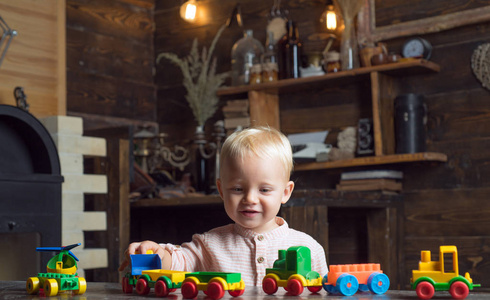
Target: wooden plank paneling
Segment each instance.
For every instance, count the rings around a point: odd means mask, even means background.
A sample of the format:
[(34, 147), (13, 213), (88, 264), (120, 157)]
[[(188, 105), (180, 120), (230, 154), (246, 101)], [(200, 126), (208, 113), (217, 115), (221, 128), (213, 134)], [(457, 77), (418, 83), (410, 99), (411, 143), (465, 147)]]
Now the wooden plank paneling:
[(44, 1), (24, 0), (15, 1), (1, 0), (0, 5), (0, 11), (3, 18), (9, 27), (17, 31), (18, 35), (13, 38), (0, 70), (0, 104), (16, 105), (13, 95), (15, 86), (22, 86), (27, 96), (27, 101), (30, 106), (30, 112), (37, 117), (44, 117), (54, 115), (66, 115), (66, 88), (65, 59), (65, 1), (49, 0)]
[(153, 47), (153, 9), (154, 1), (149, 0), (133, 1), (124, 0), (112, 1), (68, 0), (66, 9), (67, 13), (67, 49), (68, 57), (67, 62), (68, 84), (67, 88), (68, 100), (67, 106), (70, 113), (75, 114), (90, 114), (100, 116), (133, 119), (147, 121), (155, 121), (156, 91), (153, 81), (154, 54)]
[(490, 189), (487, 188), (481, 189), (439, 190), (426, 190), (418, 192), (406, 192), (404, 197), (405, 221), (405, 237), (411, 237), (457, 236), (480, 236), (487, 235), (490, 229), (490, 202), (486, 200), (490, 199)]
[(95, 75), (79, 73), (68, 71), (67, 78), (70, 83), (68, 93), (69, 100), (67, 106), (69, 111), (87, 113), (91, 114), (112, 116), (142, 120), (152, 120), (155, 118), (154, 103), (154, 89), (152, 85), (149, 86), (108, 77), (103, 77)]

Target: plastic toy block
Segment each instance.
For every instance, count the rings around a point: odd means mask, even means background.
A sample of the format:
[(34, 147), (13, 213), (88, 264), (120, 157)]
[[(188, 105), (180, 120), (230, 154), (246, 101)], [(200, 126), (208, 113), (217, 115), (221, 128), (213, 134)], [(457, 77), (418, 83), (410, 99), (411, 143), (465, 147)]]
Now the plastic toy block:
[(342, 294), (345, 296), (350, 296), (359, 291), (370, 291), (376, 294), (384, 294), (389, 288), (390, 282), (388, 276), (381, 271), (380, 264), (372, 263), (370, 264), (355, 264), (335, 265), (331, 265), (329, 273), (323, 277), (323, 287), (328, 293), (335, 294)]
[(262, 287), (265, 293), (271, 295), (275, 293), (279, 287), (283, 287), (292, 295), (300, 295), (306, 286), (311, 292), (315, 293), (321, 290), (322, 286), (322, 279), (318, 272), (311, 270), (311, 252), (309, 248), (302, 246), (294, 246), (284, 250), (278, 250), (278, 259), (274, 262), (273, 267), (266, 269), (266, 275), (262, 282)]
[[(458, 253), (456, 246), (440, 246), (439, 255), (439, 261), (431, 261), (431, 252), (427, 250), (421, 251), (421, 259), (419, 263), (419, 269), (412, 271), (411, 287), (416, 290), (417, 296), (421, 299), (431, 299), (436, 291), (448, 291), (454, 299), (464, 299), (474, 287), (480, 287), (480, 284), (474, 284), (468, 272), (463, 276), (459, 275)], [(448, 268), (448, 266), (445, 262), (445, 257), (446, 253), (450, 255), (452, 259), (452, 267)]]

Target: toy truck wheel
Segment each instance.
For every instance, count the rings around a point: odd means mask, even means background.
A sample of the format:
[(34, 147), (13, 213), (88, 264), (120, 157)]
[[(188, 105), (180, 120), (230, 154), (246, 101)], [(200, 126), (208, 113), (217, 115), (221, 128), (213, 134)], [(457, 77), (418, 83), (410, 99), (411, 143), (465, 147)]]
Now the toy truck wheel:
[(87, 287), (85, 278), (81, 277), (79, 277), (78, 280), (78, 285), (79, 285), (78, 289), (74, 291), (74, 294), (77, 295), (81, 295), (85, 293)]
[(357, 291), (359, 287), (359, 285), (358, 281), (356, 277), (350, 274), (343, 274), (338, 277), (336, 284), (337, 289), (338, 288), (339, 292), (345, 296), (350, 296), (354, 295)]
[(303, 292), (304, 288), (302, 284), (299, 280), (295, 279), (289, 279), (287, 283), (287, 290), (289, 294), (295, 296), (299, 295)]
[(229, 293), (232, 297), (238, 297), (242, 295), (243, 295), (244, 291), (244, 289), (240, 290), (230, 290)]
[(29, 294), (37, 294), (40, 288), (40, 282), (39, 278), (35, 277), (30, 277), (26, 282), (26, 289)]
[(128, 293), (128, 294), (132, 293), (133, 289), (133, 287), (129, 282), (129, 278), (125, 277), (122, 280), (122, 289), (124, 293)]
[(434, 286), (430, 283), (426, 281), (421, 281), (423, 282), (418, 283), (416, 287), (416, 293), (419, 299), (426, 300), (431, 299), (433, 296), (435, 291)]
[(310, 292), (313, 293), (318, 293), (322, 288), (322, 286), (309, 286), (307, 287)]
[(210, 282), (207, 287), (207, 295), (213, 299), (217, 300), (220, 299), (224, 296), (224, 289), (222, 285), (218, 282)]
[(157, 280), (157, 281), (155, 284), (154, 290), (157, 297), (165, 297), (169, 294), (170, 290), (169, 288), (168, 290), (167, 284), (162, 280)]
[(146, 295), (149, 293), (150, 289), (149, 285), (147, 280), (143, 278), (139, 278), (136, 284), (136, 292), (140, 295)]
[(388, 290), (390, 285), (390, 281), (387, 275), (383, 273), (375, 272), (369, 276), (367, 283), (367, 285), (369, 289), (372, 293), (379, 294), (383, 294)]
[(452, 283), (450, 287), (449, 292), (454, 299), (464, 299), (468, 296), (469, 292), (469, 289), (467, 285), (463, 282), (459, 281), (456, 281)]
[(263, 290), (266, 294), (271, 295), (277, 292), (278, 288), (278, 286), (276, 280), (273, 278), (268, 277), (263, 279), (262, 286)]
[(55, 296), (58, 294), (58, 284), (56, 280), (54, 279), (47, 279), (44, 281), (44, 285), (43, 287), (45, 295), (46, 296), (48, 297)]
[(192, 282), (188, 281), (190, 282), (185, 282), (182, 284), (181, 291), (184, 299), (191, 299), (195, 298), (198, 294), (198, 290), (196, 284), (193, 282)]

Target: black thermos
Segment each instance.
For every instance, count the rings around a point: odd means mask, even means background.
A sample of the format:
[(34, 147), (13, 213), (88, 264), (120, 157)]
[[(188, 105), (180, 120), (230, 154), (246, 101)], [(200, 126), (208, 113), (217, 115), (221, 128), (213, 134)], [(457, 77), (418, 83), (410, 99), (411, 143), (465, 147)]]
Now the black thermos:
[(409, 153), (426, 152), (426, 130), (425, 128), (427, 113), (423, 95), (420, 95), (411, 93), (400, 95), (394, 100), (395, 112), (395, 131), (396, 153)]

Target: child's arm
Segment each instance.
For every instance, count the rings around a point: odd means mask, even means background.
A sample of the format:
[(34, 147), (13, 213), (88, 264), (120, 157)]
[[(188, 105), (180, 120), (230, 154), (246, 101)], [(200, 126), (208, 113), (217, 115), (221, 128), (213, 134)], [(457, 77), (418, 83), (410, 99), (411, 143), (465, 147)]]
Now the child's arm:
[(142, 242), (131, 243), (125, 252), (125, 256), (119, 267), (118, 271), (122, 271), (129, 265), (130, 259), (130, 254), (140, 253), (145, 254), (149, 250), (153, 251), (154, 254), (158, 254), (162, 261), (162, 269), (169, 270), (171, 269), (172, 262), (172, 258), (170, 253), (158, 244), (152, 241), (146, 241)]

